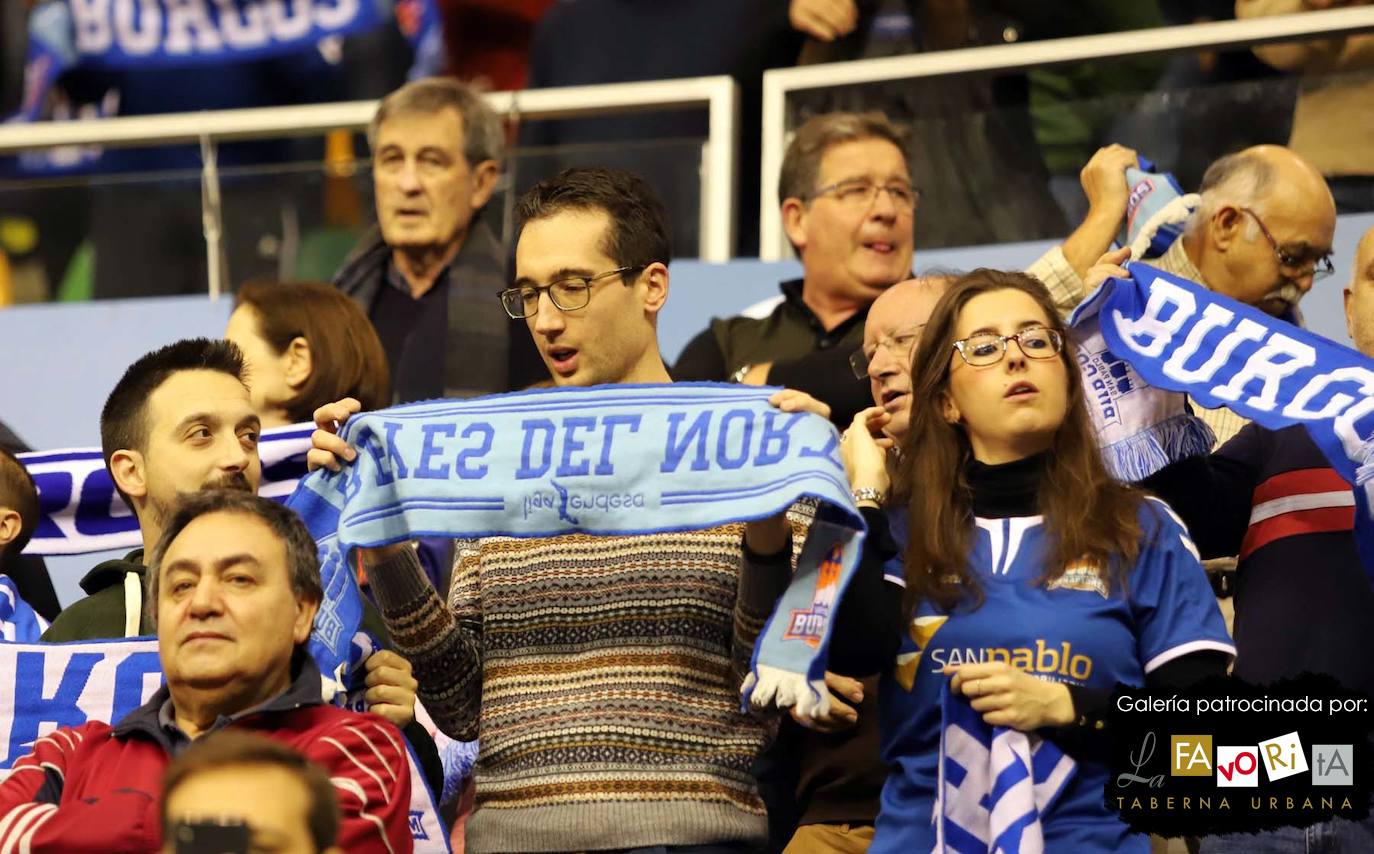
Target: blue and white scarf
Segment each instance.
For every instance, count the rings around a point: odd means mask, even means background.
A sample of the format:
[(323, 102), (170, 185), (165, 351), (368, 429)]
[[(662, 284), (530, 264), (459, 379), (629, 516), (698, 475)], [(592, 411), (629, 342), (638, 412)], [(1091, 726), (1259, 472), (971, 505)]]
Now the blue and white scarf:
[[(41, 518), (24, 553), (40, 555), (81, 554), (114, 549), (136, 549), (143, 544), (137, 520), (116, 493), (98, 447), (21, 453), (17, 457), (33, 477), (38, 489)], [(313, 425), (295, 425), (263, 431), (258, 450), (262, 467), (261, 496), (283, 500), (293, 492), (297, 482), (306, 472), (305, 454), (309, 449)]]
[(1133, 259), (1161, 257), (1181, 235), (1184, 225), (1198, 205), (1199, 197), (1195, 194), (1186, 196), (1172, 173), (1157, 172), (1154, 163), (1143, 157), (1138, 157), (1138, 165), (1125, 169), (1125, 178), (1129, 191), (1126, 215), (1116, 243), (1122, 247), (1131, 247)]
[(581, 532), (599, 535), (626, 535), (695, 530), (776, 515), (806, 495), (822, 500), (792, 583), (759, 639), (744, 692), (746, 704), (796, 706), (803, 715), (825, 709), (828, 699), (823, 680), (832, 613), (857, 564), (863, 531), (838, 454), (838, 436), (827, 420), (809, 414), (780, 412), (766, 402), (774, 389), (705, 384), (619, 385), (526, 392), (462, 401), (437, 401), (389, 409), (349, 419), (341, 436), (358, 451), (357, 460), (337, 474), (322, 470), (304, 479), (288, 503), (305, 519), (330, 565), (340, 565), (354, 546), (376, 546), (425, 535), (468, 539), (499, 535), (546, 537)]
[[(1075, 313), (1076, 320), (1096, 315), (1107, 351), (1129, 364), (1133, 382), (1172, 392), (1183, 392), (1207, 409), (1222, 406), (1271, 430), (1303, 424), (1332, 467), (1355, 488), (1355, 534), (1363, 565), (1374, 581), (1374, 518), (1371, 514), (1374, 468), (1374, 360), (1354, 350), (1143, 263), (1129, 264), (1130, 279), (1110, 279)], [(1151, 420), (1122, 413), (1124, 422)], [(1153, 399), (1144, 393), (1137, 399), (1148, 403)], [(1122, 398), (1124, 408), (1131, 405), (1129, 396)]]
[[(22, 643), (0, 642), (0, 780), (4, 779), (15, 762), (30, 752), (35, 741), (56, 727), (77, 727), (89, 721), (117, 722), (149, 700), (164, 682), (156, 637), (65, 643)], [(408, 816), (416, 853), (444, 854), (450, 850), (446, 832), (438, 811), (435, 795), (429, 790), (415, 755), (407, 743), (412, 792)]]
[(956, 852), (960, 854), (1038, 854), (1045, 850), (1041, 823), (1076, 771), (1076, 763), (1051, 742), (1013, 729), (989, 726), (965, 698), (951, 693), (948, 682), (941, 688), (941, 728), (937, 796), (932, 818), (936, 825), (936, 852)]
[(48, 627), (48, 623), (22, 599), (13, 580), (4, 574), (0, 574), (0, 640), (14, 642), (37, 642), (42, 634)]

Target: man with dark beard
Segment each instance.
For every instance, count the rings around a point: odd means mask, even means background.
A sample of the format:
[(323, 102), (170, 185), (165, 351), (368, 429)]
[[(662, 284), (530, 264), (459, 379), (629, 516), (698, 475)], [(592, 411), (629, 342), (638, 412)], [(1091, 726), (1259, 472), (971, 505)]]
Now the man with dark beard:
[[(260, 419), (251, 401), (244, 358), (237, 345), (228, 340), (199, 338), (181, 340), (144, 355), (129, 367), (110, 394), (102, 410), (100, 427), (103, 458), (115, 488), (138, 519), (143, 546), (120, 559), (100, 563), (80, 581), (87, 596), (62, 611), (41, 640), (57, 642), (154, 635), (157, 629), (143, 605), (145, 551), (151, 553), (181, 496), (211, 489), (231, 489), (256, 494), (262, 476), (259, 452)], [(372, 654), (366, 661), (369, 709), (400, 727), (418, 754), (431, 787), (443, 777), (431, 739), (414, 721), (416, 684), (407, 661), (388, 648)], [(365, 600), (362, 627), (389, 648), (390, 642), (378, 612)]]
[(45, 641), (65, 641), (153, 634), (141, 607), (145, 551), (158, 541), (166, 518), (179, 496), (209, 488), (232, 488), (255, 493), (262, 473), (257, 448), (261, 423), (250, 399), (242, 354), (234, 344), (225, 340), (187, 339), (165, 346), (138, 359), (115, 385), (102, 410), (100, 427), (103, 458), (116, 489), (137, 518), (144, 546), (119, 559), (103, 562), (82, 578), (81, 585), (88, 595), (63, 611), (44, 635)]

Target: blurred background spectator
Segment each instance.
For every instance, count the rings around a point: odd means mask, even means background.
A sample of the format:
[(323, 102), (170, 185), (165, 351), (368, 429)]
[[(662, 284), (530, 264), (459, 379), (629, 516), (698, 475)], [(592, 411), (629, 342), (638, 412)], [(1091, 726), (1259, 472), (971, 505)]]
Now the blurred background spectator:
[[(1288, 146), (1314, 164), (1326, 176), (1340, 213), (1374, 211), (1374, 108), (1374, 35), (1363, 34), (1311, 42), (1282, 43), (1256, 48), (1254, 54), (1272, 68), (1301, 75)], [(1238, 18), (1251, 18), (1319, 10), (1344, 5), (1368, 5), (1370, 0), (1237, 0), (1235, 7)]]

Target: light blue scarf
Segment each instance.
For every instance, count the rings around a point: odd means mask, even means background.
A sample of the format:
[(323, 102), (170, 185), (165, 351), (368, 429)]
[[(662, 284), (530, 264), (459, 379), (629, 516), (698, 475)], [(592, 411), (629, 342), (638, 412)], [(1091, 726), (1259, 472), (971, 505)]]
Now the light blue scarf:
[[(801, 553), (793, 581), (759, 640), (744, 701), (796, 706), (804, 713), (825, 706), (824, 669), (832, 612), (857, 563), (863, 531), (838, 454), (838, 436), (829, 422), (815, 415), (782, 412), (766, 403), (774, 389), (702, 384), (619, 385), (527, 392), (461, 401), (436, 401), (384, 410), (350, 419), (341, 434), (358, 452), (357, 460), (338, 473), (320, 471), (304, 479), (288, 503), (303, 517), (319, 544), (330, 577), (352, 579), (344, 558), (354, 546), (377, 546), (426, 535), (468, 539), (489, 536), (547, 537), (578, 532), (601, 535), (630, 535), (696, 530), (777, 515), (805, 495), (824, 502)], [(352, 626), (340, 619), (335, 630), (345, 634)]]

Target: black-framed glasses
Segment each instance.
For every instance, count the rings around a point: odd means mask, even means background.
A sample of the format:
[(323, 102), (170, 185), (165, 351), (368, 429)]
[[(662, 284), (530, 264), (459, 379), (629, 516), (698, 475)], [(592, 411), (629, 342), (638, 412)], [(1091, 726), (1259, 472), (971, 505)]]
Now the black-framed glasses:
[(874, 204), (880, 191), (886, 192), (897, 209), (912, 212), (919, 206), (920, 190), (906, 183), (894, 182), (886, 184), (877, 184), (865, 179), (847, 179), (815, 190), (804, 199), (808, 202), (825, 195), (833, 196), (840, 204), (855, 209), (867, 210)]
[(1250, 215), (1258, 226), (1261, 232), (1270, 244), (1281, 267), (1294, 272), (1300, 272), (1310, 264), (1312, 268), (1312, 276), (1314, 280), (1330, 275), (1334, 270), (1331, 253), (1317, 254), (1306, 251), (1292, 252), (1282, 247), (1256, 212), (1245, 206), (1238, 209)]
[(567, 277), (542, 286), (530, 285), (509, 288), (501, 291), (499, 296), (505, 310), (512, 319), (529, 318), (537, 313), (541, 294), (546, 291), (555, 307), (564, 311), (574, 311), (585, 307), (589, 304), (592, 284), (604, 279), (644, 269), (648, 265), (635, 265), (622, 267), (596, 275)]
[(968, 365), (978, 367), (993, 365), (1003, 360), (1008, 349), (1009, 342), (1016, 342), (1022, 353), (1028, 358), (1044, 360), (1056, 357), (1063, 349), (1063, 337), (1058, 331), (1041, 326), (1025, 328), (1017, 334), (1006, 336), (989, 333), (981, 333), (954, 342), (953, 346)]
[(864, 348), (857, 349), (849, 355), (849, 364), (855, 377), (860, 380), (867, 379), (870, 365), (880, 348), (885, 349), (890, 357), (900, 362), (909, 362), (913, 351), (926, 324), (922, 324), (904, 330), (900, 330), (892, 336), (880, 338), (871, 353)]

